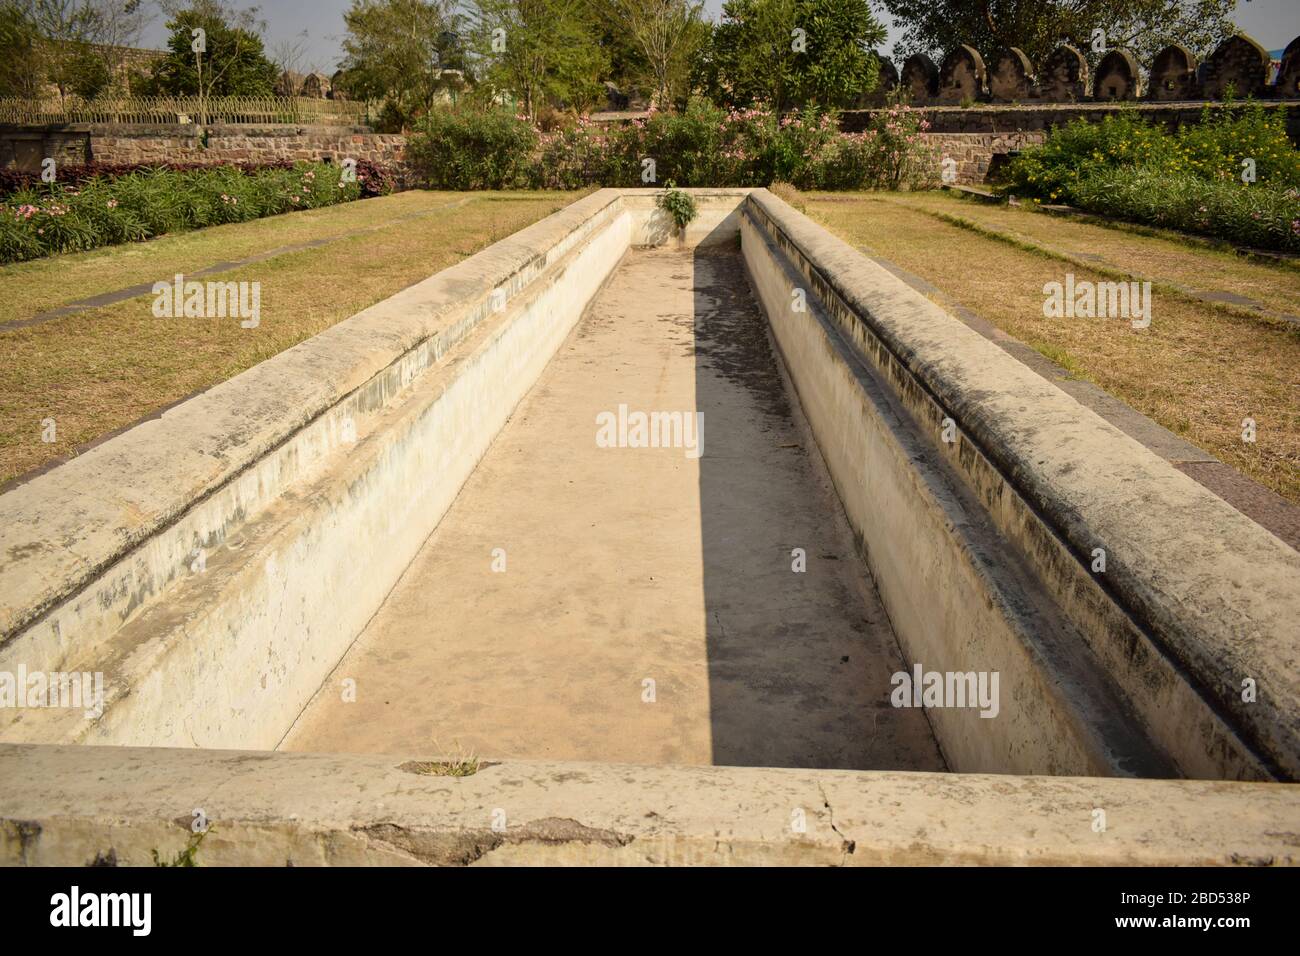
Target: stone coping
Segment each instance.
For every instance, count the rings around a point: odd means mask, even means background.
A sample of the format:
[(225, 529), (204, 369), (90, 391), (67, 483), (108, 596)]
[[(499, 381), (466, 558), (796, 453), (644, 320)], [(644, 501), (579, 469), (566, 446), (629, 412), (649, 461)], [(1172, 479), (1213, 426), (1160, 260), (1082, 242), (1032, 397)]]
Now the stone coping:
[(443, 758), (430, 755), (361, 755), (0, 744), (0, 865), (153, 865), (152, 850), (170, 858), (189, 844), (196, 810), (211, 826), (195, 854), (198, 865), (500, 865), (504, 864), (881, 865), (1294, 865), (1300, 857), (1300, 788), (1279, 784), (695, 766), (656, 766), (486, 759), (470, 776), (429, 775), (426, 771)]

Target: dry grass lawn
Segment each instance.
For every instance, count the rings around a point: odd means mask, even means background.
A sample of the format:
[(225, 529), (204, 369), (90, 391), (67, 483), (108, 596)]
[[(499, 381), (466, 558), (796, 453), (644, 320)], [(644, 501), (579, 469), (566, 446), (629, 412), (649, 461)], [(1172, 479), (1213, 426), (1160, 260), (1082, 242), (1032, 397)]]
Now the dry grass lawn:
[[(256, 329), (242, 329), (237, 319), (155, 319), (152, 294), (19, 328), (0, 330), (0, 480), (12, 479), (234, 375), (565, 206), (575, 197), (564, 193), (425, 193), (415, 192), (194, 232), (144, 243), (0, 267), (0, 321), (23, 319), (95, 294), (190, 273), (208, 265), (251, 257), (309, 240), (330, 237), (336, 241), (205, 277), (225, 281), (261, 281), (261, 323)], [(42, 442), (42, 421), (55, 420), (57, 442)]]
[(990, 205), (940, 191), (892, 195), (896, 202), (940, 216), (964, 220), (1017, 241), (1023, 241), (1066, 258), (1099, 265), (1128, 275), (1135, 274), (1206, 293), (1223, 293), (1250, 299), (1274, 312), (1300, 316), (1300, 264), (1272, 265), (1242, 258), (1230, 251), (1143, 233), (1126, 226), (1114, 228), (1077, 219), (1068, 219), (1003, 205)]

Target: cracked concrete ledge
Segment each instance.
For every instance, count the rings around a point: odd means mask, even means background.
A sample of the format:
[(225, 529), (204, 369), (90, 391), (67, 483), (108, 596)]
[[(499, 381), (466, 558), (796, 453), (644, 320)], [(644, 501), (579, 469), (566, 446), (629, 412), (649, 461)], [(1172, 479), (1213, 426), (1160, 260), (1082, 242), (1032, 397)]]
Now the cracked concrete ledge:
[(422, 775), (401, 769), (406, 757), (0, 744), (0, 865), (152, 865), (152, 850), (171, 857), (189, 843), (194, 810), (201, 809), (212, 826), (196, 854), (199, 865), (744, 865), (767, 864), (856, 865), (981, 864), (1102, 865), (1295, 865), (1300, 859), (1300, 788), (1277, 784), (723, 767), (647, 766), (505, 760), (460, 778)]

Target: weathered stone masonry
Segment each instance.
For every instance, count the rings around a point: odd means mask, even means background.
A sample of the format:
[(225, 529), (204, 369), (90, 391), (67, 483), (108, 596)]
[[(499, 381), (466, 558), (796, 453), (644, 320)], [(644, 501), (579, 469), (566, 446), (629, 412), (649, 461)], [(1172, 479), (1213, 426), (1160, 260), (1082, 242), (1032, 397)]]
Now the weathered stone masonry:
[(348, 158), (371, 161), (394, 167), (401, 166), (407, 140), (401, 135), (375, 133), (364, 127), (277, 125), (215, 125), (207, 127), (206, 144), (199, 127), (192, 125), (158, 124), (67, 124), (47, 127), (0, 127), (0, 165), (36, 170), (47, 155), (68, 163), (151, 163), (174, 162), (222, 164), (236, 162), (259, 163), (281, 160), (338, 161)]
[[(1251, 38), (1240, 34), (1226, 39), (1202, 64), (1184, 47), (1174, 44), (1158, 53), (1145, 77), (1133, 52), (1119, 48), (1107, 50), (1092, 70), (1084, 53), (1065, 43), (1049, 54), (1037, 67), (1023, 51), (1011, 47), (988, 60), (971, 46), (962, 45), (947, 53), (938, 64), (921, 52), (907, 58), (899, 71), (888, 59), (881, 58), (881, 90), (863, 99), (863, 106), (881, 106), (898, 87), (912, 106), (926, 108), (930, 129), (922, 137), (943, 156), (956, 160), (959, 184), (984, 183), (1001, 158), (1044, 139), (1048, 130), (1080, 117), (1094, 123), (1121, 107), (1140, 110), (1145, 118), (1173, 127), (1198, 122), (1203, 107), (1222, 108), (1229, 95), (1254, 98), (1276, 107), (1289, 105), (1288, 130), (1294, 142), (1300, 143), (1300, 37), (1286, 46), (1276, 78), (1269, 83), (1270, 61), (1266, 50)], [(849, 132), (860, 131), (870, 122), (872, 109), (843, 114), (842, 127)]]

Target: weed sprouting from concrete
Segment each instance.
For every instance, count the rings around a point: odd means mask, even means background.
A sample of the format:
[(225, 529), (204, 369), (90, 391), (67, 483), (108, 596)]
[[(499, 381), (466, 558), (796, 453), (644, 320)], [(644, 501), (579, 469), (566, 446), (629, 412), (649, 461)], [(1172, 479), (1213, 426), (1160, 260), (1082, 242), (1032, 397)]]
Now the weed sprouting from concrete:
[[(401, 765), (399, 769), (423, 775), (436, 776), (463, 777), (473, 776), (483, 765), (477, 755), (472, 751), (465, 751), (457, 740), (456, 745), (456, 753), (446, 760), (440, 761), (410, 761)], [(436, 750), (442, 750), (435, 740), (434, 745)]]
[(673, 220), (679, 232), (684, 231), (687, 225), (697, 217), (697, 211), (693, 198), (686, 192), (676, 189), (673, 181), (669, 180), (666, 184), (666, 190), (656, 200), (657, 206), (667, 212)]
[(197, 867), (197, 852), (203, 841), (213, 828), (209, 828), (193, 834), (184, 849), (180, 851), (170, 860), (163, 859), (156, 848), (151, 850), (151, 854), (156, 867)]

